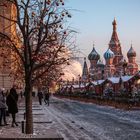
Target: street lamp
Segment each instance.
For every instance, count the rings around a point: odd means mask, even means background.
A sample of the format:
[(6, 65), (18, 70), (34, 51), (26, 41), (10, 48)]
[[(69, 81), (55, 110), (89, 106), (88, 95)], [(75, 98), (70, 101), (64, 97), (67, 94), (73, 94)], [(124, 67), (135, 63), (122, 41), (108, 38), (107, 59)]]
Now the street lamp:
[(81, 81), (82, 79), (80, 75), (77, 76), (79, 77), (78, 79), (79, 89), (81, 85)]

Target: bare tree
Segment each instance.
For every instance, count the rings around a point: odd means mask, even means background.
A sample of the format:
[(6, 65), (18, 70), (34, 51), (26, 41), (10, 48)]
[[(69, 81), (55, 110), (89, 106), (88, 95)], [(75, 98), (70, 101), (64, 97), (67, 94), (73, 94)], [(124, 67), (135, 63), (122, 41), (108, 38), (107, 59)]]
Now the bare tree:
[(10, 34), (10, 36), (2, 32), (0, 33), (1, 39), (1, 48), (6, 41), (6, 47), (10, 49), (15, 55), (14, 59), (17, 56), (19, 59), (19, 61), (15, 63), (18, 64), (19, 62), (18, 68), (25, 82), (25, 89), (26, 97), (25, 101), (26, 107), (26, 134), (33, 134), (33, 128), (32, 105), (32, 88), (35, 83), (40, 79), (44, 78), (44, 76), (50, 77), (50, 71), (58, 66), (63, 65), (68, 63), (71, 52), (70, 47), (73, 43), (73, 41), (71, 45), (71, 39), (73, 35), (74, 31), (67, 28), (64, 29), (63, 25), (65, 25), (67, 21), (67, 17), (71, 17), (68, 11), (64, 8), (64, 4), (63, 0), (4, 0), (3, 4), (5, 8), (9, 8), (5, 5), (11, 4), (13, 8), (14, 6), (15, 12), (15, 17), (6, 17), (0, 14), (0, 17), (6, 20), (11, 22), (11, 25), (16, 25), (17, 29), (16, 34)]

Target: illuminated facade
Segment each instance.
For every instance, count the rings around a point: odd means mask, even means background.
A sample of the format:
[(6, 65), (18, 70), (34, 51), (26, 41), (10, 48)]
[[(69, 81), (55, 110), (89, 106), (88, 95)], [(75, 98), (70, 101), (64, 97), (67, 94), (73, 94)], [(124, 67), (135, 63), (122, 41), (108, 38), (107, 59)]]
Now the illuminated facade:
[[(88, 74), (86, 73), (88, 72), (84, 72), (85, 69), (83, 69), (83, 74), (82, 76), (83, 82), (86, 78), (87, 76), (87, 81), (89, 77), (91, 79), (89, 80), (105, 79), (109, 77), (118, 77), (122, 75), (133, 75), (137, 73), (138, 71), (138, 66), (136, 62), (136, 53), (133, 48), (131, 44), (131, 46), (127, 53), (128, 62), (125, 60), (122, 53), (121, 44), (118, 37), (117, 32), (117, 24), (115, 18), (112, 24), (113, 26), (113, 30), (110, 42), (109, 41), (109, 46), (107, 50), (104, 54), (105, 61), (105, 65), (100, 59), (100, 56), (96, 50), (94, 46), (91, 52), (88, 56), (88, 58), (90, 62), (90, 66)], [(84, 63), (86, 63), (85, 61)]]
[[(11, 72), (12, 65), (12, 59), (13, 55), (10, 49), (9, 49), (5, 46), (9, 45), (9, 43), (5, 41), (2, 41), (2, 38), (0, 38), (0, 70), (0, 88), (10, 89), (13, 84), (13, 77), (10, 76)], [(15, 22), (12, 22), (16, 19), (16, 9), (14, 5), (9, 2), (1, 1), (0, 2), (0, 14), (2, 17), (0, 17), (0, 32), (8, 36), (12, 40), (16, 40), (16, 26)], [(4, 17), (5, 17), (6, 18), (2, 18)], [(13, 21), (11, 21), (12, 19)]]

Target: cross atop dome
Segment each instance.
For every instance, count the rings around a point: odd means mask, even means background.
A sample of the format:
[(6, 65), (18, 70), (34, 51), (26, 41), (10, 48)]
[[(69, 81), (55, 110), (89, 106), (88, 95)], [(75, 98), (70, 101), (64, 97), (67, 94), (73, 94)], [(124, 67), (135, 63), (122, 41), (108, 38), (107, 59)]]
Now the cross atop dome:
[(84, 61), (86, 61), (86, 57), (84, 57)]
[(93, 49), (95, 49), (95, 42), (93, 40)]

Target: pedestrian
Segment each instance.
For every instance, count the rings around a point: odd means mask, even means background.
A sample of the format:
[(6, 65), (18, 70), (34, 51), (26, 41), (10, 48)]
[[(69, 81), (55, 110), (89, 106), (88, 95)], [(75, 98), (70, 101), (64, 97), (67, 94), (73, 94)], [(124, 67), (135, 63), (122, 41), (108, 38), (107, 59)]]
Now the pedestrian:
[(22, 100), (23, 94), (23, 93), (24, 92), (20, 91), (20, 96)]
[(39, 104), (42, 105), (43, 94), (41, 90), (39, 90), (38, 93)]
[(6, 98), (3, 91), (2, 90), (1, 88), (0, 91), (0, 126), (2, 126), (2, 119), (4, 123), (3, 125), (7, 125), (6, 118), (6, 106), (7, 108), (6, 103)]
[(16, 121), (16, 114), (18, 111), (17, 100), (18, 102), (18, 95), (16, 91), (15, 84), (10, 90), (10, 92), (8, 96), (7, 97), (8, 112), (12, 115), (12, 125), (10, 126), (14, 127), (14, 125), (18, 126), (18, 125)]
[(32, 91), (32, 96), (35, 97), (35, 91)]
[(49, 107), (49, 100), (50, 96), (49, 92), (45, 92), (45, 96), (44, 99), (45, 105), (46, 103)]

